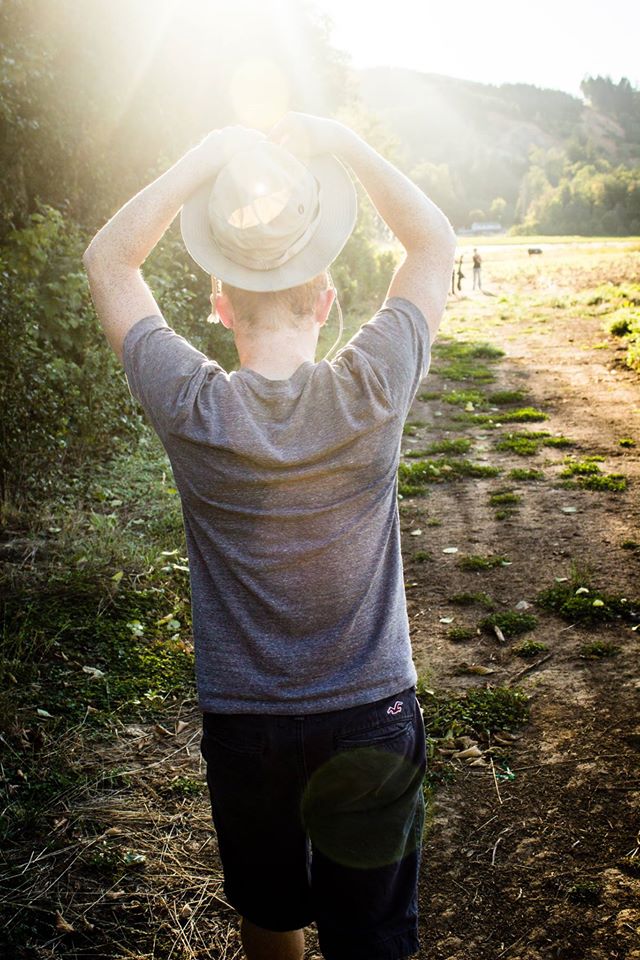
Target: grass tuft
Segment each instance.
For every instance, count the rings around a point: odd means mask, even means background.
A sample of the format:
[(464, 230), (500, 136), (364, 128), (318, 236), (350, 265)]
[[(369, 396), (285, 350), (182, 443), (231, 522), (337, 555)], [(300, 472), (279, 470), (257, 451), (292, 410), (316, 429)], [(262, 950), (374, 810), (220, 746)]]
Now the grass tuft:
[(538, 620), (534, 615), (513, 610), (493, 613), (481, 620), (479, 626), (483, 629), (490, 632), (495, 625), (501, 630), (505, 637), (510, 637), (531, 631), (537, 626)]
[(544, 431), (521, 431), (505, 434), (496, 444), (496, 449), (503, 451), (509, 451), (521, 456), (528, 456), (535, 455), (541, 446), (558, 447), (568, 447), (573, 446), (574, 442), (563, 436), (556, 436)]
[(468, 555), (459, 558), (458, 565), (461, 569), (468, 571), (484, 571), (492, 569), (496, 567), (508, 565), (510, 561), (505, 556), (493, 555)]

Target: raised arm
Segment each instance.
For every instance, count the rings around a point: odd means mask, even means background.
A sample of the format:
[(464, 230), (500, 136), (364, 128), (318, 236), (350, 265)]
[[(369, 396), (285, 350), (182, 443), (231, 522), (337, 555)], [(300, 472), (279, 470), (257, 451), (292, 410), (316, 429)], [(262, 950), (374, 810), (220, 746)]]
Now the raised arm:
[(331, 152), (346, 162), (359, 179), (378, 212), (404, 248), (405, 255), (391, 282), (387, 296), (405, 297), (421, 309), (428, 323), (432, 341), (436, 335), (446, 302), (454, 260), (456, 241), (454, 231), (444, 213), (407, 177), (380, 155), (354, 132), (339, 122), (290, 112), (271, 132), (270, 137), (297, 153)]
[(231, 127), (212, 132), (196, 147), (189, 151), (173, 166), (126, 203), (95, 236), (84, 253), (83, 260), (88, 276), (93, 301), (107, 339), (120, 360), (125, 337), (131, 327), (140, 319), (160, 312), (154, 297), (141, 275), (140, 267), (166, 231), (187, 198), (204, 181), (212, 177), (236, 151), (247, 147), (263, 137), (259, 132), (238, 127)]

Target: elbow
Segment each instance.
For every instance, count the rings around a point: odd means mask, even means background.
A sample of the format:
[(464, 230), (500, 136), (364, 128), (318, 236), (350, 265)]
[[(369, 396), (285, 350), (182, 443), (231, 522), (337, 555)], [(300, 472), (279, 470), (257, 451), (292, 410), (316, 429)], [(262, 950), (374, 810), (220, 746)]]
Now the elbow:
[(88, 272), (95, 262), (96, 258), (96, 254), (94, 240), (92, 240), (82, 254), (82, 262), (86, 271)]

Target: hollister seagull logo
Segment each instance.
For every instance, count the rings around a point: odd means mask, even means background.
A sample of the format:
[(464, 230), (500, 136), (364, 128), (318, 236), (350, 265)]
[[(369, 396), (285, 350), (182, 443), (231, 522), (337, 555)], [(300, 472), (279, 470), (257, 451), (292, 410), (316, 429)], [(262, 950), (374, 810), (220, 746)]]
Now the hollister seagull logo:
[(397, 715), (402, 712), (403, 701), (396, 701), (394, 705), (389, 707), (387, 710), (387, 715)]

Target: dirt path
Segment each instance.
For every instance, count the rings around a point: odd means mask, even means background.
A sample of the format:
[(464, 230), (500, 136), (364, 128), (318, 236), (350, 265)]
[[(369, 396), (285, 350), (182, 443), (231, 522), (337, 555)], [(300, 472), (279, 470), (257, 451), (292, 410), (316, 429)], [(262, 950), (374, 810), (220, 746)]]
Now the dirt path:
[[(508, 752), (514, 778), (495, 781), (490, 767), (459, 767), (454, 779), (437, 790), (425, 849), (422, 900), (423, 957), (453, 960), (571, 958), (640, 957), (640, 879), (626, 858), (637, 850), (640, 802), (638, 633), (628, 624), (580, 625), (534, 607), (538, 593), (572, 574), (572, 563), (587, 572), (596, 587), (630, 598), (640, 595), (640, 551), (629, 546), (640, 539), (640, 381), (621, 364), (615, 341), (603, 347), (602, 321), (565, 302), (575, 294), (575, 271), (565, 289), (566, 265), (557, 263), (552, 294), (562, 306), (549, 306), (537, 276), (531, 276), (523, 305), (522, 288), (502, 277), (501, 292), (507, 303), (477, 297), (451, 305), (443, 333), (499, 345), (507, 356), (493, 367), (497, 379), (490, 390), (518, 389), (526, 391), (526, 404), (548, 413), (548, 421), (489, 428), (473, 425), (462, 433), (450, 414), (461, 408), (441, 401), (448, 391), (475, 388), (433, 373), (425, 383), (431, 399), (416, 402), (410, 419), (420, 424), (404, 446), (407, 453), (436, 440), (465, 437), (472, 440), (469, 458), (501, 468), (500, 477), (429, 485), (427, 497), (404, 499), (401, 508), (409, 603), (416, 663), (435, 688), (459, 691), (474, 686), (508, 684), (525, 668), (539, 662), (518, 679), (531, 699), (531, 721)], [(533, 661), (513, 655), (514, 640), (501, 643), (495, 635), (479, 632), (463, 643), (453, 643), (448, 635), (457, 625), (475, 626), (481, 612), (449, 602), (452, 594), (487, 592), (501, 610), (525, 601), (538, 618), (537, 628), (526, 636), (547, 646)], [(624, 474), (630, 485), (621, 493), (564, 488), (559, 476), (568, 452), (575, 458), (597, 455), (602, 472)], [(496, 450), (496, 441), (508, 429), (544, 430), (576, 441), (571, 450), (542, 447), (535, 457)], [(610, 257), (583, 270), (583, 284), (590, 287), (605, 278), (629, 275), (629, 260)], [(460, 570), (460, 555), (508, 556), (510, 565), (480, 572)], [(497, 520), (488, 495), (507, 488), (523, 498), (509, 516)], [(617, 645), (617, 656), (589, 659), (580, 653), (583, 645), (596, 640)], [(540, 469), (545, 478), (533, 484), (505, 479), (512, 468)], [(462, 672), (466, 663), (492, 670), (490, 678)], [(620, 438), (634, 438), (638, 447), (620, 446)]]

